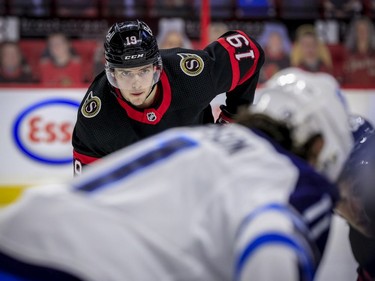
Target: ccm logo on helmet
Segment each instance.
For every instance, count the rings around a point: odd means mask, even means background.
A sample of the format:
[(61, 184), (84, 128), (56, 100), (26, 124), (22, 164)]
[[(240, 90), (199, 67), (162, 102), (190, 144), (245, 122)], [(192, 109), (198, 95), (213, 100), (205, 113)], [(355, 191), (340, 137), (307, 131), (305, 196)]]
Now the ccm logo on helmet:
[(124, 60), (127, 60), (140, 58), (144, 57), (144, 54), (139, 54), (135, 55), (130, 55), (124, 56)]

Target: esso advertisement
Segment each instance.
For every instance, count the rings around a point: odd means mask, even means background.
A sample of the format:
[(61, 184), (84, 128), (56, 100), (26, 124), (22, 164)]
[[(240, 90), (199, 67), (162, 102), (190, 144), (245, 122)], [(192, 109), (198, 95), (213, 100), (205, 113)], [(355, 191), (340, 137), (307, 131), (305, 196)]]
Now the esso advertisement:
[(60, 165), (72, 163), (72, 147), (71, 142), (73, 129), (75, 124), (77, 111), (79, 106), (78, 102), (74, 100), (60, 98), (58, 99), (47, 99), (30, 105), (20, 112), (15, 121), (13, 127), (13, 135), (15, 144), (22, 153), (33, 160), (43, 163)]

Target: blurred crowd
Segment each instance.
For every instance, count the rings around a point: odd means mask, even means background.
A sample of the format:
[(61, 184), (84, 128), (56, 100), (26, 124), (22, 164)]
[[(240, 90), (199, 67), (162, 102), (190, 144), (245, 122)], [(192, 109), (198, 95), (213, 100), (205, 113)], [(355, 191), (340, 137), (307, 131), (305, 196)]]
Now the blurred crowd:
[[(0, 14), (28, 16), (49, 17), (53, 16), (62, 17), (98, 17), (107, 16), (150, 17), (154, 16), (159, 17), (169, 16), (182, 17), (190, 16), (194, 13), (199, 12), (202, 0), (0, 0)], [(331, 18), (350, 18), (355, 15), (360, 14), (365, 14), (371, 17), (375, 15), (375, 0), (306, 0), (302, 1), (296, 0), (216, 0), (211, 2), (211, 15), (215, 18), (255, 17), (260, 18), (270, 17), (289, 18), (299, 18), (303, 19), (320, 17)]]
[(270, 78), (274, 73), (288, 66), (295, 66), (311, 72), (326, 72), (334, 75), (343, 86), (350, 87), (367, 87), (371, 88), (375, 87), (375, 42), (374, 25), (368, 16), (360, 16), (352, 19), (343, 42), (339, 44), (327, 44), (319, 35), (316, 26), (309, 24), (302, 24), (297, 28), (294, 40), (290, 42), (290, 39), (285, 28), (282, 24), (273, 24), (267, 25), (260, 39), (259, 39), (266, 53), (266, 62), (263, 68), (261, 82), (263, 82)]
[[(282, 68), (294, 66), (313, 72), (321, 71), (330, 73), (336, 77), (343, 87), (366, 88), (375, 88), (375, 36), (374, 31), (375, 9), (375, 0), (306, 0), (302, 1), (284, 0), (220, 0), (211, 2), (212, 23), (210, 27), (209, 41), (212, 41), (229, 29), (228, 23), (232, 19), (260, 19), (263, 24), (260, 33), (255, 35), (266, 52), (266, 60), (260, 78), (261, 84)], [(30, 83), (51, 87), (58, 86), (80, 86), (90, 82), (100, 72), (104, 69), (103, 38), (91, 39), (78, 39), (62, 32), (55, 32), (38, 39), (22, 38), (18, 40), (0, 40), (0, 86)], [(149, 18), (157, 19), (157, 37), (160, 48), (202, 48), (198, 39), (188, 37), (186, 23), (189, 16), (199, 14), (201, 1), (171, 0), (89, 0), (82, 1), (66, 0), (16, 0), (10, 1), (0, 0), (0, 15), (39, 18), (63, 17), (70, 18), (140, 18), (145, 21)], [(311, 21), (304, 22), (297, 19), (339, 20), (345, 23), (345, 31), (339, 40), (333, 43), (325, 38), (328, 31)], [(291, 34), (288, 24), (291, 18), (297, 25)]]

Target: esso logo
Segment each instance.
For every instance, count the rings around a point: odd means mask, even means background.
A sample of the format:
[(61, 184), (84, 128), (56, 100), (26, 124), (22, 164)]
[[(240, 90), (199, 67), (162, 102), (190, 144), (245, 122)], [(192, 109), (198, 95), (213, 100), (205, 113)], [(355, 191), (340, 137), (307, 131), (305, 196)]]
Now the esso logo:
[(79, 103), (73, 100), (63, 99), (51, 99), (32, 105), (19, 114), (13, 126), (13, 133), (16, 144), (21, 151), (33, 160), (48, 164), (67, 164), (73, 161), (71, 140)]

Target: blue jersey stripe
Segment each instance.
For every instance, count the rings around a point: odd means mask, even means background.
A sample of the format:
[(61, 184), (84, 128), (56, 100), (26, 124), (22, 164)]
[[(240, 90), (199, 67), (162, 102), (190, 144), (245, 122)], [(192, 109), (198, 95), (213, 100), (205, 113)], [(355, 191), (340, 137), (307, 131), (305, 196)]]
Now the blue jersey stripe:
[(179, 137), (166, 141), (160, 144), (156, 147), (131, 160), (119, 166), (117, 166), (113, 169), (101, 175), (90, 179), (90, 181), (81, 184), (75, 187), (78, 190), (89, 192), (92, 192), (105, 187), (115, 182), (123, 179), (130, 176), (143, 169), (153, 165), (187, 148), (193, 147), (197, 145), (197, 142), (191, 139), (184, 137)]
[(3, 281), (31, 281), (31, 279), (27, 279), (17, 276), (16, 276), (2, 272), (0, 270), (0, 280)]
[(312, 281), (314, 277), (315, 273), (315, 268), (314, 263), (310, 255), (308, 250), (307, 250), (291, 236), (282, 233), (274, 232), (264, 233), (264, 234), (257, 237), (248, 244), (240, 254), (236, 262), (235, 267), (235, 280), (240, 280), (242, 271), (245, 265), (249, 260), (254, 253), (262, 246), (276, 244), (283, 245), (290, 248), (291, 250), (295, 252), (300, 263), (295, 266), (299, 266), (300, 272), (300, 280), (308, 281)]

